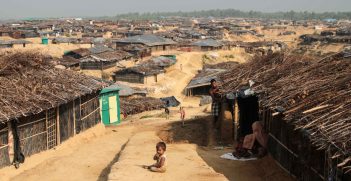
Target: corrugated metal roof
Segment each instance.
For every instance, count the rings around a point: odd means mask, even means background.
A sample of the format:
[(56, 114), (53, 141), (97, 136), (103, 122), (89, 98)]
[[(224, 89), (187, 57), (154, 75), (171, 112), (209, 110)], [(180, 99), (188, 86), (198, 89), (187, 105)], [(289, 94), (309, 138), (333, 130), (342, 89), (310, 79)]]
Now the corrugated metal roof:
[(213, 79), (217, 79), (215, 80), (219, 81), (218, 76), (218, 75), (227, 70), (221, 69), (208, 69), (204, 70), (200, 73), (194, 78), (190, 81), (186, 88), (186, 89), (190, 89), (191, 88), (203, 86), (210, 85), (210, 81)]

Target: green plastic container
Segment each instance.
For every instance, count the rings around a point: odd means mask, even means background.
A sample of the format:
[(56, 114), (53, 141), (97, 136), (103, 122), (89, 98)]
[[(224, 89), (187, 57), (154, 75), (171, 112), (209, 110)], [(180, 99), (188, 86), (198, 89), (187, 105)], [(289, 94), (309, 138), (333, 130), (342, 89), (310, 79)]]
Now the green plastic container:
[(42, 37), (42, 44), (47, 45), (49, 44), (49, 41), (47, 37)]

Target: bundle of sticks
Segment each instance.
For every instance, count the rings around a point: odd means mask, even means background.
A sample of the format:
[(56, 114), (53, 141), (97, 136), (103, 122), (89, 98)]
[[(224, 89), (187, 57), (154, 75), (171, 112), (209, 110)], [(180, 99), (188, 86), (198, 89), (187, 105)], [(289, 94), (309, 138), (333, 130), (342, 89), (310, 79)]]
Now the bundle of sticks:
[(160, 99), (149, 97), (142, 97), (138, 98), (121, 98), (120, 102), (121, 102), (120, 106), (121, 108), (121, 112), (125, 114), (130, 115), (140, 113), (146, 111), (148, 111), (160, 109), (164, 107), (164, 101), (163, 103)]
[(284, 115), (284, 119), (295, 124), (297, 129), (301, 128), (309, 130), (313, 144), (322, 149), (328, 148), (331, 144), (339, 149), (336, 155), (351, 156), (351, 63), (351, 59), (341, 56), (342, 53), (336, 54), (320, 59), (304, 56), (299, 56), (286, 53), (276, 53), (272, 55), (257, 57), (254, 58), (246, 64), (242, 64), (221, 75), (225, 92), (235, 91), (250, 80), (254, 81), (253, 90), (260, 93), (260, 100), (262, 105), (273, 108), (282, 106), (285, 110)]

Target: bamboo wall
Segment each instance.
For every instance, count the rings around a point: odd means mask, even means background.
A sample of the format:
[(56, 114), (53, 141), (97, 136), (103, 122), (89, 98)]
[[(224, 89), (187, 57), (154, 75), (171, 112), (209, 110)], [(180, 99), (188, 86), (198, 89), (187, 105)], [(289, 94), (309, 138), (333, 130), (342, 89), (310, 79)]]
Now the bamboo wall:
[(73, 106), (73, 102), (70, 102), (70, 103), (63, 105), (59, 107), (59, 118), (60, 142), (63, 142), (74, 136), (74, 117)]
[(0, 124), (0, 168), (1, 168), (10, 164), (9, 152), (8, 143), (8, 131), (7, 124)]
[(104, 69), (102, 70), (108, 69), (114, 67), (116, 67), (116, 61), (108, 61), (104, 62), (81, 62), (80, 65), (80, 69), (83, 70), (99, 70)]
[(277, 162), (284, 169), (290, 174), (299, 180), (308, 181), (328, 180), (330, 179), (337, 181), (345, 180), (346, 176), (337, 168), (337, 161), (332, 158), (333, 154), (328, 154), (328, 150), (319, 150), (315, 147), (314, 147), (309, 138), (310, 133), (304, 130), (296, 129), (294, 125), (284, 120), (282, 114), (274, 113), (269, 109), (263, 109), (261, 112), (261, 119), (264, 123), (265, 129), (269, 134), (268, 147), (268, 151)]
[(187, 91), (186, 92), (187, 96), (196, 96), (205, 95), (209, 95), (209, 91), (211, 86), (209, 85), (204, 85), (206, 86), (195, 87), (187, 89), (186, 89)]
[(133, 83), (137, 83), (144, 84), (144, 75), (139, 74), (135, 73), (121, 73), (119, 74), (115, 74), (113, 77), (115, 81), (120, 81)]
[(43, 112), (42, 113), (35, 115), (19, 119), (18, 130), (21, 146), (24, 155), (27, 156), (34, 155), (32, 154), (38, 153), (47, 149), (47, 139), (46, 118), (46, 114), (47, 113)]
[[(96, 125), (101, 121), (100, 114), (100, 109), (98, 96), (98, 92), (84, 96), (73, 101), (47, 111), (44, 111), (38, 114), (25, 117), (18, 119), (18, 132), (22, 151), (25, 156), (29, 156), (53, 148), (73, 136)], [(0, 124), (0, 168), (6, 166), (10, 165), (8, 141), (9, 141), (8, 134), (8, 128), (7, 124)]]
[(83, 131), (88, 129), (99, 123), (101, 120), (100, 114), (100, 110), (98, 94), (91, 94), (93, 95), (88, 95), (81, 98), (81, 101), (82, 103), (80, 107), (81, 111), (80, 109), (81, 114), (80, 116), (81, 118), (79, 124), (76, 126), (79, 126), (80, 130)]

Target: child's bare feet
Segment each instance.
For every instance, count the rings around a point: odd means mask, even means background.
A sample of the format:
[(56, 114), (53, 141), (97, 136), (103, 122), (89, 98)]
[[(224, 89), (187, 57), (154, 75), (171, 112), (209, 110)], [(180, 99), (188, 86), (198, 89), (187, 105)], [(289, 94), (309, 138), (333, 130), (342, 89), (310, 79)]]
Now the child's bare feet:
[(150, 169), (150, 166), (145, 165), (141, 166), (145, 169)]

